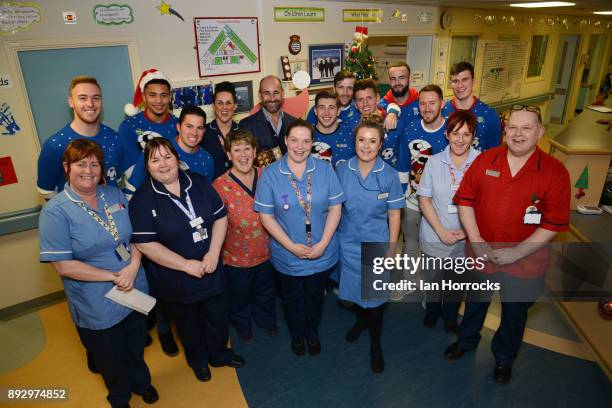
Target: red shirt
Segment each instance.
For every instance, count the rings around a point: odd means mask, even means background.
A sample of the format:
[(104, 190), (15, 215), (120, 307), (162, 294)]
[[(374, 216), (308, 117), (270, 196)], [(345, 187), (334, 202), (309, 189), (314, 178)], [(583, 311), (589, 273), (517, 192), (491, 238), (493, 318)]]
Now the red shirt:
[[(556, 232), (567, 231), (569, 227), (570, 187), (569, 174), (561, 162), (537, 148), (517, 174), (512, 178), (507, 158), (508, 147), (504, 145), (485, 151), (475, 160), (466, 173), (454, 198), (457, 205), (474, 207), (476, 221), (482, 238), (488, 243), (509, 243), (513, 246), (525, 240), (539, 227)], [(539, 251), (509, 266), (504, 266), (503, 270), (515, 276), (537, 276), (544, 273), (548, 262), (548, 251)], [(525, 224), (523, 221), (527, 208), (533, 204), (541, 214), (540, 224)], [(493, 272), (501, 269), (488, 261), (485, 271)], [(534, 197), (539, 201), (534, 205)]]
[[(262, 225), (258, 214), (254, 210), (254, 199), (230, 174), (229, 170), (214, 181), (213, 186), (221, 198), (228, 212), (228, 226), (222, 252), (224, 264), (243, 268), (259, 265), (269, 259), (269, 235)], [(263, 169), (257, 168), (257, 178), (260, 179)]]

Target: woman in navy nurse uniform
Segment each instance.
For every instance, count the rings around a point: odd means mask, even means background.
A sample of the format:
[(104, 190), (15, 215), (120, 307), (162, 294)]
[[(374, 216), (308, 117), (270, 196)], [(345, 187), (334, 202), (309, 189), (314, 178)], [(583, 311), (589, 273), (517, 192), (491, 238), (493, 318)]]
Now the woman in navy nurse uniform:
[(129, 243), (132, 232), (127, 207), (127, 200), (118, 188), (104, 185), (103, 152), (98, 144), (88, 140), (74, 140), (68, 144), (63, 156), (63, 166), (67, 181), (63, 191), (48, 202), (42, 210), (39, 222), (40, 240), (40, 258), (42, 262), (49, 262), (62, 278), (71, 315), (83, 344), (91, 354), (103, 378), (108, 391), (107, 399), (113, 407), (128, 407), (132, 392), (141, 395), (144, 401), (150, 404), (158, 400), (158, 393), (151, 384), (150, 372), (144, 360), (144, 351), (146, 332), (146, 316), (105, 298), (105, 294), (115, 286), (121, 291), (129, 291), (135, 288), (147, 294), (148, 289), (139, 251)]
[(152, 262), (152, 269), (147, 271), (152, 288), (167, 315), (175, 322), (189, 364), (198, 380), (207, 381), (211, 379), (209, 364), (216, 367), (221, 366), (240, 367), (244, 366), (244, 359), (234, 354), (227, 344), (229, 333), (229, 320), (223, 290), (223, 267), (220, 261), (220, 253), (227, 227), (226, 210), (218, 195), (204, 176), (192, 172), (179, 170), (179, 157), (171, 143), (163, 138), (156, 138), (145, 145), (144, 154), (148, 177), (135, 193), (130, 203), (130, 216), (134, 230), (132, 241)]
[(324, 286), (329, 273), (338, 261), (338, 243), (335, 234), (341, 215), (341, 205), (344, 200), (344, 194), (331, 165), (321, 160), (310, 157), (313, 139), (313, 127), (305, 120), (296, 120), (287, 129), (285, 140), (287, 152), (283, 157), (266, 168), (258, 185), (255, 203), (255, 211), (259, 212), (264, 226), (273, 238), (270, 246), (272, 264), (279, 273), (286, 317), (291, 337), (291, 349), (297, 355), (304, 355), (307, 347), (309, 355), (318, 355), (321, 350), (318, 328), (321, 320), (324, 296)]
[(384, 370), (384, 360), (381, 345), (382, 313), (385, 300), (362, 300), (361, 281), (361, 242), (397, 242), (401, 220), (400, 211), (405, 205), (404, 195), (397, 171), (383, 161), (378, 155), (384, 139), (384, 131), (381, 124), (382, 120), (377, 116), (363, 118), (355, 131), (355, 139), (356, 155), (337, 168), (338, 177), (347, 197), (342, 210), (342, 218), (338, 233), (340, 244), (340, 277), (339, 298), (353, 302), (358, 321), (348, 330), (345, 337), (348, 342), (355, 342), (364, 330), (368, 329), (371, 341), (371, 369), (378, 374)]

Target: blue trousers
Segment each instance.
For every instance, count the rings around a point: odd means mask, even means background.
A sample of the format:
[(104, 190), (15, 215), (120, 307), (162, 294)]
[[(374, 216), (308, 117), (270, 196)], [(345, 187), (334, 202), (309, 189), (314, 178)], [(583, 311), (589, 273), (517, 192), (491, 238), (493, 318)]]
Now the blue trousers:
[[(535, 299), (535, 295), (543, 290), (544, 278), (532, 279), (522, 279), (513, 277), (502, 272), (498, 272), (488, 278), (501, 284), (500, 294), (502, 308), (500, 325), (494, 336), (491, 345), (491, 349), (495, 357), (497, 364), (509, 366), (513, 364), (521, 346), (528, 315), (529, 308), (533, 305), (533, 301), (517, 301), (521, 297), (518, 292), (529, 293), (529, 299)], [(481, 337), (480, 332), (484, 323), (493, 291), (482, 291), (476, 292), (470, 291), (467, 295), (464, 315), (457, 334), (457, 342), (462, 350), (476, 349)]]
[[(432, 290), (427, 292), (426, 312), (426, 316), (433, 319), (437, 319), (441, 316), (444, 321), (456, 321), (458, 317), (458, 312), (463, 293), (460, 291), (440, 290)], [(437, 283), (441, 286), (443, 279), (448, 281), (463, 282), (461, 275), (452, 270), (433, 268), (431, 269), (423, 270), (428, 282), (433, 283)], [(429, 256), (427, 258), (433, 258)]]
[(244, 268), (225, 265), (225, 276), (229, 293), (229, 299), (230, 319), (239, 333), (251, 332), (251, 319), (260, 328), (275, 328), (277, 324), (275, 297), (275, 286), (273, 269), (269, 260), (253, 267)]
[(100, 330), (94, 330), (83, 328), (77, 326), (77, 330), (81, 340), (93, 357), (108, 390), (107, 399), (113, 407), (128, 404), (132, 392), (142, 394), (151, 384), (151, 378), (149, 370), (144, 360), (144, 348), (146, 333), (146, 317), (138, 312), (133, 312), (111, 328)]
[(279, 278), (281, 283), (285, 313), (288, 326), (292, 341), (296, 342), (300, 342), (304, 339), (314, 342), (319, 340), (318, 328), (320, 324), (322, 317), (325, 284), (333, 268), (307, 276), (293, 276), (279, 273)]
[(178, 334), (184, 348), (187, 361), (192, 369), (197, 370), (207, 366), (210, 361), (216, 364), (223, 364), (229, 362), (233, 357), (233, 352), (227, 345), (229, 334), (229, 322), (225, 296), (218, 295), (199, 302), (188, 304), (174, 302), (162, 301), (162, 307), (167, 316), (175, 322)]

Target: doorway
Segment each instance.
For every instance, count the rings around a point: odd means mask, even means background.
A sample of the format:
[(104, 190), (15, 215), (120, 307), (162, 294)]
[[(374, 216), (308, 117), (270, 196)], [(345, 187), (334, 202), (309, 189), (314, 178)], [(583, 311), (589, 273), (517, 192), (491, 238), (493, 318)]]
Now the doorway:
[(551, 90), (554, 94), (550, 107), (550, 123), (563, 124), (566, 117), (568, 97), (575, 68), (575, 64), (577, 57), (580, 40), (580, 35), (561, 35), (555, 60)]

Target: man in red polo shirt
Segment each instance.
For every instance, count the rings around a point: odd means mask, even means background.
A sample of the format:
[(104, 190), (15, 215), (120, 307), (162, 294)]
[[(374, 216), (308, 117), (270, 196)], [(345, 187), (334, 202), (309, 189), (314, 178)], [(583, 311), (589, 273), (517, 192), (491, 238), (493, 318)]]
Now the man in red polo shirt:
[[(486, 151), (475, 160), (464, 177), (454, 199), (458, 207), (459, 216), (475, 256), (480, 256), (486, 260), (481, 278), (499, 283), (502, 302), (501, 324), (494, 336), (491, 347), (497, 362), (493, 374), (496, 383), (506, 383), (511, 380), (512, 366), (522, 342), (528, 310), (543, 289), (544, 275), (548, 261), (548, 253), (545, 246), (558, 232), (568, 230), (569, 224), (570, 183), (568, 172), (560, 162), (537, 147), (537, 142), (544, 133), (539, 109), (533, 106), (513, 105), (507, 124), (506, 131), (506, 144)], [(457, 335), (457, 341), (445, 349), (445, 356), (452, 360), (477, 347), (493, 291), (468, 292), (464, 316)]]

